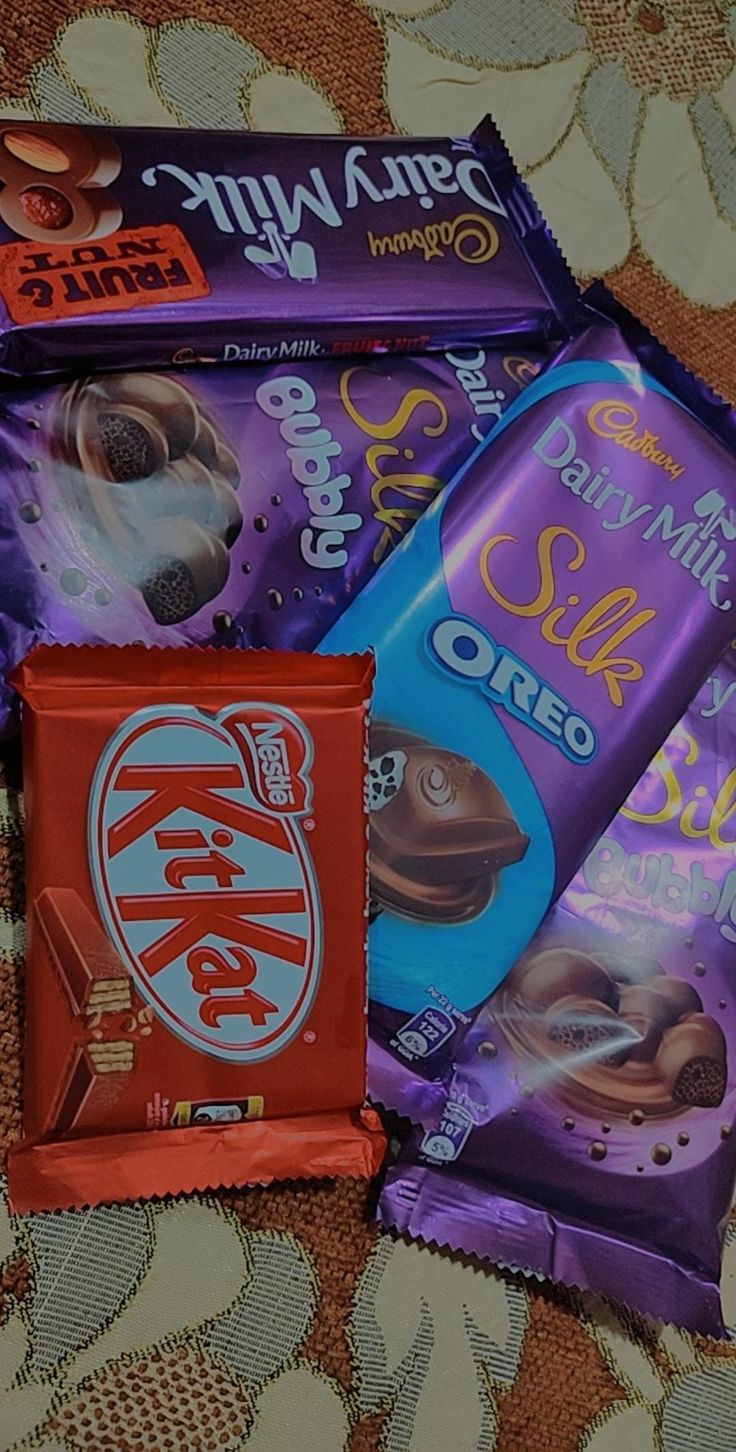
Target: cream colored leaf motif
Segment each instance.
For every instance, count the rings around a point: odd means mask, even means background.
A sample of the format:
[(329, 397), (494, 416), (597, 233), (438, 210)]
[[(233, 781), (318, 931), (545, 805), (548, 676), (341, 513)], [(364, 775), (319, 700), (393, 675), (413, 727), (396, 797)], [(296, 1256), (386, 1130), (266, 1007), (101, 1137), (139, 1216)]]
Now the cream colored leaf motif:
[(452, 0), (439, 0), (439, 6), (437, 0), (359, 0), (360, 4), (370, 11), (375, 11), (388, 16), (395, 16), (399, 18), (408, 18), (416, 16), (426, 11), (436, 9), (443, 4), (448, 5)]
[(150, 1261), (133, 1299), (126, 1305), (109, 1328), (92, 1345), (75, 1356), (67, 1370), (69, 1380), (79, 1381), (93, 1373), (108, 1361), (196, 1328), (224, 1312), (237, 1297), (248, 1269), (243, 1246), (234, 1223), (213, 1204), (191, 1200), (155, 1210), (155, 1245)]
[(92, 1340), (115, 1316), (122, 1304), (130, 1297), (144, 1271), (150, 1248), (149, 1215), (140, 1206), (118, 1206), (75, 1212), (30, 1216), (24, 1223), (30, 1243), (34, 1269), (34, 1289), (30, 1310), (33, 1339), (32, 1370), (42, 1373), (54, 1367)]
[(587, 134), (610, 174), (621, 189), (625, 188), (628, 180), (637, 127), (643, 103), (641, 93), (632, 86), (621, 63), (613, 60), (600, 63), (591, 69), (580, 95), (580, 110)]
[(505, 66), (539, 65), (566, 55), (585, 46), (587, 39), (586, 29), (575, 20), (573, 6), (567, 15), (559, 3), (549, 4), (547, 0), (493, 0), (492, 4), (483, 4), (483, 0), (452, 0), (448, 6), (433, 5), (427, 15), (404, 21), (403, 28), (443, 52), (448, 51), (476, 66), (480, 62), (495, 62)]
[(343, 1452), (348, 1443), (349, 1427), (347, 1412), (336, 1385), (328, 1377), (302, 1365), (279, 1376), (266, 1386), (255, 1407), (255, 1425), (243, 1445), (243, 1452), (289, 1452), (293, 1449), (314, 1449), (319, 1452)]
[(0, 955), (8, 961), (12, 962), (21, 960), (24, 955), (26, 934), (24, 921), (14, 921), (10, 919), (0, 918)]
[(7, 1191), (5, 1177), (0, 1175), (0, 1265), (7, 1259), (18, 1253), (20, 1246), (16, 1239), (15, 1231), (7, 1204)]
[(25, 1384), (3, 1393), (0, 1409), (0, 1452), (9, 1452), (30, 1435), (45, 1421), (55, 1394), (55, 1385), (49, 1382), (42, 1384), (34, 1382)]
[(340, 115), (328, 97), (298, 74), (287, 74), (270, 69), (254, 77), (245, 91), (244, 106), (247, 118), (254, 131), (288, 131), (297, 127), (300, 133), (326, 134), (339, 132), (342, 128)]
[(649, 1409), (640, 1405), (624, 1405), (612, 1412), (608, 1411), (599, 1417), (584, 1430), (579, 1446), (579, 1452), (659, 1452), (654, 1419)]
[(651, 1405), (655, 1405), (662, 1397), (665, 1389), (654, 1365), (632, 1335), (633, 1327), (629, 1328), (609, 1304), (600, 1298), (588, 1294), (579, 1297), (588, 1331), (596, 1342), (610, 1370), (623, 1389), (637, 1399), (643, 1398)]
[(69, 124), (99, 124), (100, 118), (94, 107), (87, 104), (68, 79), (60, 70), (56, 58), (40, 62), (29, 74), (28, 90), (31, 103), (38, 117), (44, 120)]
[(630, 227), (627, 211), (614, 183), (595, 154), (579, 125), (575, 124), (558, 150), (536, 170), (532, 168), (527, 177), (530, 188), (572, 268), (581, 275), (593, 275), (617, 267), (624, 262), (630, 248)]
[(702, 157), (686, 107), (661, 94), (650, 99), (633, 170), (632, 219), (643, 248), (670, 281), (676, 284), (693, 302), (716, 307), (725, 306), (736, 300), (736, 228), (719, 215), (703, 167)]
[(722, 1276), (722, 1296), (723, 1314), (726, 1327), (732, 1335), (736, 1336), (736, 1221), (731, 1221), (727, 1231), (724, 1249)]
[(102, 118), (128, 125), (155, 126), (175, 125), (177, 119), (150, 82), (150, 28), (133, 22), (129, 16), (116, 17), (97, 13), (75, 19), (62, 30), (56, 42), (61, 71), (66, 73)]
[(659, 1348), (666, 1354), (669, 1360), (678, 1371), (686, 1370), (701, 1364), (703, 1358), (692, 1338), (685, 1332), (679, 1330), (673, 1326), (669, 1325), (661, 1330), (658, 1337)]
[(249, 1281), (234, 1304), (201, 1338), (249, 1388), (255, 1388), (281, 1370), (303, 1343), (313, 1319), (318, 1293), (317, 1277), (300, 1244), (292, 1237), (266, 1233), (253, 1233), (246, 1238), (251, 1261)]
[(387, 39), (387, 100), (397, 127), (411, 134), (466, 134), (489, 110), (497, 121), (519, 167), (536, 163), (548, 154), (567, 128), (573, 113), (577, 91), (591, 61), (584, 53), (532, 70), (503, 70), (489, 66), (474, 70), (437, 55), (398, 32), (389, 32)]
[(675, 1384), (663, 1409), (661, 1429), (663, 1452), (733, 1452), (736, 1445), (736, 1365), (733, 1361), (713, 1362), (708, 1367), (691, 1373)]
[(6, 99), (0, 103), (0, 119), (7, 120), (33, 120), (38, 118), (35, 109), (26, 102), (13, 99)]
[(496, 1409), (490, 1386), (511, 1382), (516, 1374), (527, 1321), (527, 1303), (524, 1291), (499, 1276), (466, 1267), (428, 1250), (382, 1237), (365, 1269), (349, 1327), (357, 1363), (359, 1401), (362, 1413), (386, 1410), (385, 1452), (443, 1452), (451, 1445), (455, 1452), (485, 1452), (496, 1444)]
[(259, 52), (244, 39), (225, 27), (193, 22), (183, 25), (178, 21), (161, 27), (153, 39), (153, 56), (154, 72), (162, 93), (173, 103), (186, 125), (200, 127), (242, 129), (246, 123), (242, 102), (244, 90), (250, 78), (266, 65)]
[[(22, 1316), (18, 1310), (0, 1326), (0, 1393), (5, 1394), (14, 1382), (26, 1359), (28, 1348), (28, 1332)], [(2, 1425), (2, 1413), (0, 1409), (0, 1428)]]

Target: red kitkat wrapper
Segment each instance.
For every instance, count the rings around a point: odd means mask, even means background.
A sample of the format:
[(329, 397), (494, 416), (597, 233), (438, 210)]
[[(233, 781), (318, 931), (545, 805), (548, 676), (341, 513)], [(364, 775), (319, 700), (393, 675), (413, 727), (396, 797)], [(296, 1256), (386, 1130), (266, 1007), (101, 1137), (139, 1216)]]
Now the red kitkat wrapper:
[(16, 1211), (36, 1211), (286, 1178), (373, 1174), (380, 1165), (384, 1142), (377, 1116), (362, 1107), (365, 1092), (367, 825), (364, 791), (368, 700), (374, 672), (371, 656), (323, 657), (271, 652), (50, 646), (37, 649), (14, 674), (22, 698), (27, 824), (28, 951), (24, 1139), (9, 1156), (10, 1195)]

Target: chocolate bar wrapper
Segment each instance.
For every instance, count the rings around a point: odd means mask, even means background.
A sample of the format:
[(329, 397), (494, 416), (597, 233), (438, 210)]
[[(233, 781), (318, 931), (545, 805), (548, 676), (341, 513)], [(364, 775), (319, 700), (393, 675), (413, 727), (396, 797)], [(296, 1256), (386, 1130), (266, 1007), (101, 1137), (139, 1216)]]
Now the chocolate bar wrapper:
[(366, 732), (373, 663), (366, 655), (335, 660), (278, 652), (39, 646), (15, 672), (22, 700), (27, 821), (28, 952), (23, 1140), (9, 1155), (9, 1193), (17, 1211), (44, 1210), (285, 1178), (374, 1174), (385, 1143), (375, 1112), (364, 1109), (366, 1028)]
[(309, 649), (316, 643), (543, 362), (544, 351), (495, 351), (472, 344), (442, 356), (283, 364), (169, 374), (107, 374), (5, 395), (0, 404), (0, 665), (0, 730), (7, 725), (12, 698), (5, 674), (37, 643), (214, 643)]
[(733, 977), (736, 912), (734, 807), (736, 776), (736, 658), (730, 650), (675, 728), (514, 969), (482, 1009), (461, 1047), (447, 1100), (389, 1174), (380, 1209), (385, 1222), (415, 1235), (598, 1292), (656, 1317), (711, 1335), (724, 1335), (719, 1289), (721, 1245), (736, 1178), (736, 998)]
[(576, 287), (546, 226), (488, 118), (470, 139), (307, 137), (226, 132), (54, 125), (8, 121), (0, 123), (0, 370), (12, 375), (136, 368), (165, 368), (182, 363), (301, 362), (350, 353), (442, 350), (492, 337), (502, 342), (560, 337), (575, 310)]
[(369, 989), (379, 1041), (411, 1077), (441, 1078), (459, 1034), (523, 951), (542, 919), (673, 725), (734, 631), (736, 588), (736, 477), (733, 454), (717, 435), (718, 414), (714, 404), (707, 428), (687, 406), (699, 386), (651, 339), (649, 368), (641, 367), (623, 315), (617, 320), (596, 310), (585, 329), (556, 355), (418, 524), (412, 534), (332, 629), (319, 649), (342, 651), (374, 646), (377, 656), (370, 767), (372, 919), (369, 938)]

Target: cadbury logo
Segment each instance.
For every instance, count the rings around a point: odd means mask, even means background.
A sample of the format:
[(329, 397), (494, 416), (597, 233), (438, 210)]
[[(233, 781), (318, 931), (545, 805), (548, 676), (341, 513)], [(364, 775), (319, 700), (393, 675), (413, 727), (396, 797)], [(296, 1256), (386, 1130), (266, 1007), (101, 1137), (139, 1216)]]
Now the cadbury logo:
[(317, 884), (300, 821), (310, 809), (312, 745), (302, 721), (286, 708), (248, 702), (214, 716), (186, 706), (157, 707), (134, 713), (110, 740), (98, 764), (89, 805), (89, 859), (97, 901), (106, 928), (145, 999), (173, 1032), (201, 1051), (234, 1062), (252, 1062), (277, 1054), (301, 1028), (313, 1001), (320, 972), (321, 934)]
[(638, 432), (639, 414), (634, 406), (618, 399), (605, 399), (595, 404), (588, 410), (587, 421), (590, 428), (597, 436), (612, 440), (615, 444), (629, 452), (636, 453), (656, 466), (663, 469), (674, 481), (684, 473), (684, 467), (660, 447), (660, 436), (645, 428)]

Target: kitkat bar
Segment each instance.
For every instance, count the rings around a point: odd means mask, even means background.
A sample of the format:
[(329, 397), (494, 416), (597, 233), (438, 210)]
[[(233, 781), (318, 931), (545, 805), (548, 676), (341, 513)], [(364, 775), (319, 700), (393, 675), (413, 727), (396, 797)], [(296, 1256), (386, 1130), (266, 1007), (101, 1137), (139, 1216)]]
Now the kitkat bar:
[(46, 1133), (53, 1137), (63, 1136), (75, 1131), (104, 1129), (109, 1111), (121, 1095), (126, 1085), (126, 1075), (133, 1070), (135, 1059), (135, 1045), (124, 1039), (117, 1043), (109, 1041), (102, 1042), (74, 1043), (70, 1048), (68, 1057), (58, 1085), (58, 1093), (51, 1106), (46, 1125)]
[(131, 1004), (131, 987), (130, 976), (95, 915), (88, 909), (78, 892), (69, 888), (44, 888), (34, 906), (34, 912), (46, 942), (53, 965), (68, 998), (72, 1014), (76, 1017), (130, 1009)]
[(15, 375), (204, 363), (303, 361), (357, 354), (445, 349), (482, 339), (538, 341), (563, 334), (574, 311), (576, 291), (559, 251), (488, 118), (469, 139), (385, 137), (371, 139), (47, 124), (12, 120), (0, 123), (0, 371)]
[(181, 651), (41, 646), (17, 670), (15, 682), (24, 702), (24, 767), (27, 797), (29, 949), (23, 1140), (10, 1154), (11, 1198), (17, 1211), (50, 1209), (220, 1185), (309, 1176), (368, 1175), (380, 1165), (384, 1142), (377, 1117), (365, 1108), (366, 729), (373, 666), (369, 655), (326, 661), (314, 656), (245, 651)]

